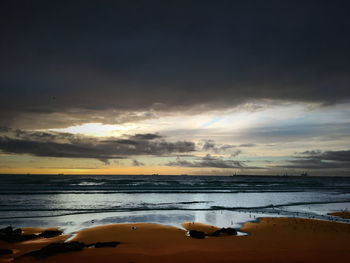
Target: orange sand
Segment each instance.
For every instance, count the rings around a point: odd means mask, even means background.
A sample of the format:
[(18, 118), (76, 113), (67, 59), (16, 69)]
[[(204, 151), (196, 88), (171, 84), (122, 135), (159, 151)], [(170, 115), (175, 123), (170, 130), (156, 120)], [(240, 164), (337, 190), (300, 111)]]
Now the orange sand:
[[(185, 230), (174, 227), (152, 224), (120, 224), (100, 226), (80, 231), (72, 241), (81, 241), (87, 243), (114, 241), (123, 242), (115, 248), (86, 248), (82, 251), (56, 255), (39, 261), (31, 257), (16, 258), (16, 262), (73, 262), (77, 263), (84, 262), (124, 262), (128, 263), (149, 262), (155, 263), (174, 262), (312, 262), (350, 262), (350, 224), (306, 219), (272, 218), (262, 218), (259, 223), (246, 223), (240, 231), (249, 232), (250, 236), (236, 236), (208, 237), (204, 239), (195, 239), (187, 236)], [(7, 245), (7, 247), (21, 250), (15, 255), (43, 246), (44, 242), (38, 243), (39, 239), (20, 243)], [(195, 223), (184, 223), (184, 228), (208, 231), (216, 231), (216, 227)], [(67, 238), (63, 236), (47, 239), (47, 242), (56, 242)], [(8, 259), (12, 257), (4, 257), (0, 259)], [(131, 229), (136, 226), (136, 230)]]

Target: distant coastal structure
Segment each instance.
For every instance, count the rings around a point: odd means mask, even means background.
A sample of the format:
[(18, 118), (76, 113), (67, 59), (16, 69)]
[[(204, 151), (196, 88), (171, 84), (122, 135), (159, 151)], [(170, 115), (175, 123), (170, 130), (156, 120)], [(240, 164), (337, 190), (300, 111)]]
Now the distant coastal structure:
[[(310, 175), (305, 171), (301, 173), (300, 176), (305, 177)], [(291, 174), (285, 173), (282, 175), (287, 177), (290, 176), (297, 176), (295, 174)]]

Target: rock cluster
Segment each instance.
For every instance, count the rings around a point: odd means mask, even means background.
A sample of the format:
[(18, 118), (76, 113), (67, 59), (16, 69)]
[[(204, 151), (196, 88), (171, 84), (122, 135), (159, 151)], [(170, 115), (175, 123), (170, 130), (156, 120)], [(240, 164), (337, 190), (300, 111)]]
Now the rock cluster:
[(230, 228), (222, 228), (210, 234), (208, 234), (202, 231), (192, 230), (189, 231), (189, 236), (195, 238), (202, 239), (206, 237), (207, 236), (212, 236), (216, 237), (233, 235), (237, 235), (237, 231), (235, 229), (228, 227)]
[(55, 254), (62, 253), (77, 251), (78, 251), (82, 250), (85, 246), (85, 244), (81, 242), (70, 242), (66, 243), (52, 243), (44, 247), (39, 250), (36, 250), (28, 253), (24, 256), (33, 256), (38, 259), (43, 259)]
[(80, 251), (87, 247), (101, 248), (106, 247), (114, 247), (121, 243), (117, 242), (99, 242), (91, 244), (86, 244), (82, 242), (72, 241), (73, 242), (59, 243), (52, 243), (44, 247), (39, 250), (33, 251), (24, 255), (25, 256), (32, 256), (36, 258), (37, 259), (44, 259), (50, 256), (53, 256), (60, 253), (65, 253), (69, 252)]
[(211, 234), (211, 236), (216, 236), (214, 237), (222, 236), (233, 235), (237, 235), (237, 231), (235, 229), (228, 227), (230, 228), (222, 228), (219, 230), (218, 230)]
[(58, 230), (48, 230), (44, 231), (40, 234), (37, 236), (40, 237), (49, 238), (57, 236), (62, 234), (62, 231)]
[(195, 230), (190, 230), (189, 233), (190, 237), (197, 238), (197, 239), (201, 239), (206, 238), (204, 237), (208, 235), (204, 232)]
[(87, 245), (86, 246), (90, 247), (92, 246), (96, 248), (110, 247), (114, 247), (118, 245), (119, 244), (121, 243), (117, 242), (98, 242), (93, 244)]
[(5, 241), (9, 243), (15, 243), (30, 240), (41, 237), (48, 238), (57, 236), (62, 234), (62, 231), (58, 230), (46, 230), (39, 234), (22, 234), (22, 230), (20, 228), (16, 229), (14, 229), (10, 226), (7, 227), (2, 229), (0, 229), (0, 240)]
[(13, 254), (13, 251), (9, 249), (0, 249), (0, 257), (2, 255)]

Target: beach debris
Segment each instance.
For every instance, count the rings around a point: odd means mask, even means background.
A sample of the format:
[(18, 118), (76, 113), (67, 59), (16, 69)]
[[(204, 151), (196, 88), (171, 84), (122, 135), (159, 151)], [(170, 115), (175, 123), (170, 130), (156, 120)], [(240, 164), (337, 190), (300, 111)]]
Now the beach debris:
[(237, 235), (237, 231), (233, 228), (230, 227), (226, 228), (222, 228), (212, 233), (210, 236), (214, 236), (217, 237), (222, 236)]
[(18, 228), (19, 229), (14, 229), (10, 226), (7, 227), (2, 229), (0, 229), (0, 240), (5, 241), (9, 243), (15, 243), (19, 242), (26, 241), (42, 237), (47, 238), (54, 237), (62, 234), (62, 231), (58, 230), (46, 230), (39, 234), (22, 234), (22, 229)]
[(189, 233), (190, 237), (197, 238), (197, 239), (201, 239), (206, 238), (204, 237), (208, 235), (204, 232), (195, 230), (190, 230)]
[(13, 251), (9, 249), (0, 249), (0, 255), (4, 255), (13, 254)]
[(71, 242), (61, 243), (52, 243), (44, 247), (39, 250), (36, 250), (28, 253), (22, 256), (32, 256), (36, 258), (37, 259), (44, 259), (57, 254), (61, 253), (74, 252), (83, 250), (85, 247), (94, 248), (115, 247), (121, 243), (119, 242), (99, 242), (91, 244), (86, 244), (82, 242), (74, 241)]

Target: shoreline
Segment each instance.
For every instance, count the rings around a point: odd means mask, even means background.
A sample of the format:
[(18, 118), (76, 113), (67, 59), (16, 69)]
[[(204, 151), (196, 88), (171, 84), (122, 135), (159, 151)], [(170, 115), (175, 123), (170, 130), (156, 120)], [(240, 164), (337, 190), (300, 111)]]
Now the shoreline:
[(350, 212), (348, 211), (341, 211), (339, 212), (334, 212), (330, 213), (330, 215), (339, 217), (345, 219), (350, 219)]
[[(185, 229), (211, 233), (221, 228), (194, 222), (185, 222), (182, 226), (186, 229), (175, 227), (149, 223), (115, 224), (98, 226), (78, 231), (73, 237), (69, 235), (61, 235), (50, 238), (40, 238), (17, 243), (8, 243), (0, 241), (0, 249), (11, 249), (14, 254), (0, 256), (0, 262), (11, 262), (15, 257), (17, 262), (102, 262), (193, 262), (333, 262), (336, 258), (338, 262), (349, 262), (350, 258), (350, 224), (313, 219), (293, 218), (274, 218), (264, 217), (255, 222), (246, 222), (239, 231), (247, 233), (249, 235), (238, 235), (208, 236), (202, 239), (190, 237)], [(31, 251), (35, 251), (52, 243), (65, 242), (68, 238), (70, 242), (82, 242), (86, 244), (94, 244), (98, 242), (114, 242), (119, 243), (114, 247), (105, 247), (97, 248), (93, 246), (88, 246), (77, 252), (59, 253), (40, 260), (32, 256), (23, 256)], [(22, 228), (24, 234), (38, 233), (48, 229), (32, 228)], [(348, 215), (350, 212), (342, 212), (336, 215)]]

